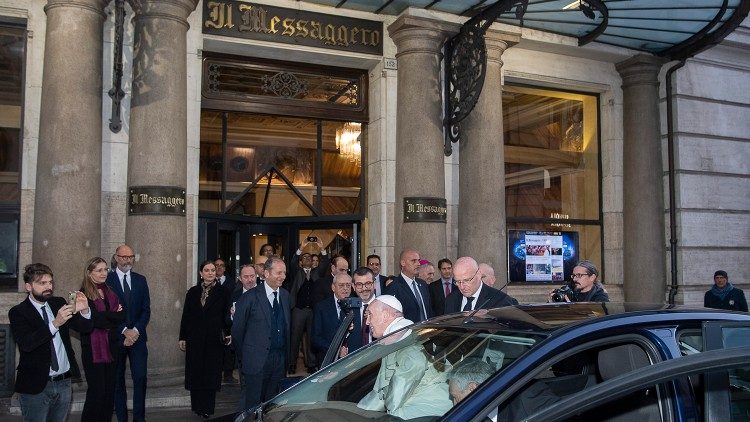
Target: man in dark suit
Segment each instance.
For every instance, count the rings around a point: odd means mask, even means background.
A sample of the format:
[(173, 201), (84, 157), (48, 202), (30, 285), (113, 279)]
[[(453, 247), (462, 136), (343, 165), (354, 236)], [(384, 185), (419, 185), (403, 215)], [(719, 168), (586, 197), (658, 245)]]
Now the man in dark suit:
[(265, 283), (264, 274), (265, 264), (268, 258), (264, 255), (260, 255), (254, 260), (253, 265), (256, 272), (257, 277), (256, 281), (259, 286)]
[[(314, 309), (312, 336), (313, 347), (318, 359), (317, 364), (321, 364), (345, 315), (339, 304), (340, 300), (350, 297), (352, 292), (352, 279), (347, 273), (337, 273), (331, 286), (333, 295), (315, 304)], [(346, 345), (341, 347), (338, 356), (342, 357), (350, 352), (358, 349), (362, 345), (360, 313), (355, 309), (351, 330), (347, 335)]]
[(400, 257), (400, 265), (401, 271), (399, 276), (388, 286), (384, 290), (384, 294), (394, 295), (402, 304), (404, 317), (416, 323), (428, 319), (433, 316), (432, 308), (427, 284), (422, 280), (416, 277), (417, 270), (420, 265), (420, 259), (419, 252), (414, 249), (408, 248), (401, 252)]
[(15, 391), (19, 393), (19, 402), (24, 420), (66, 421), (70, 409), (72, 394), (70, 378), (80, 378), (80, 373), (70, 341), (69, 327), (84, 334), (94, 329), (86, 296), (81, 292), (76, 292), (75, 304), (67, 304), (66, 299), (53, 296), (54, 281), (52, 271), (44, 264), (37, 263), (25, 266), (23, 277), (28, 296), (24, 301), (10, 309), (8, 314), (12, 333), (20, 354), (15, 385)]
[(236, 286), (236, 282), (234, 276), (230, 273), (226, 273), (226, 265), (225, 261), (221, 258), (217, 258), (214, 263), (216, 270), (216, 282), (223, 288), (227, 295), (231, 295), (234, 290)]
[(322, 262), (319, 266), (323, 272), (327, 267), (328, 271), (324, 277), (314, 282), (312, 293), (312, 300), (313, 306), (324, 299), (330, 298), (332, 295), (331, 286), (333, 282), (335, 275), (340, 274), (348, 274), (349, 268), (349, 264), (346, 258), (342, 256), (334, 256), (329, 265), (326, 257), (321, 255)]
[(232, 328), (232, 342), (236, 349), (241, 377), (241, 395), (238, 409), (245, 410), (273, 397), (278, 393), (280, 382), (284, 376), (288, 353), (290, 326), (290, 305), (288, 292), (281, 288), (286, 275), (286, 265), (279, 257), (267, 258), (264, 269), (265, 283), (242, 294), (236, 304)]
[[(315, 372), (317, 365), (317, 359), (312, 349), (311, 342), (313, 319), (313, 307), (315, 303), (313, 297), (314, 286), (318, 283), (322, 283), (321, 279), (325, 278), (325, 268), (320, 266), (313, 270), (311, 254), (302, 252), (311, 242), (304, 240), (295, 254), (292, 258), (290, 274), (287, 278), (292, 280), (290, 284), (291, 322), (291, 338), (290, 359), (288, 371), (291, 375), (296, 373), (296, 365), (300, 347), (302, 343), (304, 360), (308, 373)], [(322, 243), (318, 239), (317, 245), (324, 255), (326, 250), (322, 250)], [(302, 340), (306, 334), (306, 342)]]
[(148, 352), (147, 347), (147, 335), (146, 328), (149, 322), (151, 313), (150, 306), (150, 295), (146, 278), (142, 275), (131, 271), (135, 257), (132, 248), (125, 244), (116, 248), (115, 256), (117, 267), (114, 272), (108, 274), (107, 283), (117, 295), (126, 312), (126, 321), (117, 328), (121, 334), (116, 368), (117, 376), (115, 387), (115, 412), (119, 422), (127, 422), (128, 418), (127, 399), (125, 384), (125, 361), (129, 359), (133, 385), (133, 421), (145, 421), (145, 404), (147, 361)]
[(517, 300), (513, 298), (501, 291), (486, 285), (481, 281), (482, 275), (479, 271), (479, 265), (472, 257), (460, 257), (453, 266), (456, 288), (446, 299), (445, 312), (447, 314), (462, 311), (472, 311), (476, 309), (488, 309), (519, 304)]
[(373, 254), (368, 256), (366, 260), (367, 266), (374, 274), (374, 294), (376, 297), (383, 294), (383, 289), (386, 285), (386, 281), (387, 277), (380, 274), (381, 270), (381, 259), (379, 255)]
[(257, 275), (254, 266), (250, 264), (245, 264), (240, 267), (240, 281), (230, 295), (231, 311), (233, 312), (236, 303), (243, 294), (257, 286)]
[(454, 285), (453, 273), (451, 260), (447, 258), (444, 258), (438, 261), (438, 267), (440, 274), (440, 278), (429, 285), (430, 297), (433, 309), (434, 316), (444, 315), (445, 299), (453, 290), (455, 286)]

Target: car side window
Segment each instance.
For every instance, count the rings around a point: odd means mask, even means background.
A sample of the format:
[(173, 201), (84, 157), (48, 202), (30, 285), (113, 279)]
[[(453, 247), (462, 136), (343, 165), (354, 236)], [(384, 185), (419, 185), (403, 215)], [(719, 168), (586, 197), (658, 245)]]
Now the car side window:
[[(599, 345), (581, 351), (560, 360), (541, 371), (506, 401), (499, 406), (497, 421), (514, 421), (521, 420), (540, 410), (550, 406), (567, 396), (587, 389), (639, 368), (650, 365), (652, 361), (645, 349), (635, 342), (622, 342), (613, 344)], [(662, 414), (658, 397), (659, 390), (651, 387), (628, 395), (621, 401), (610, 405), (606, 413), (597, 415), (596, 420), (619, 421), (637, 421), (661, 420)]]

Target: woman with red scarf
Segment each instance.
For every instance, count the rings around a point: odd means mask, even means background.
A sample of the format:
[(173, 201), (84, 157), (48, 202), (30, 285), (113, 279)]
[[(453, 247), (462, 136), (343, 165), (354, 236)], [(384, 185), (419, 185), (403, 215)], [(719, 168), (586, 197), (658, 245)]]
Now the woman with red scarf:
[(125, 320), (125, 313), (114, 291), (109, 288), (105, 281), (109, 270), (108, 264), (103, 258), (95, 257), (88, 262), (84, 274), (81, 290), (87, 297), (94, 327), (92, 332), (81, 335), (82, 361), (88, 387), (83, 410), (80, 421), (110, 421), (112, 417), (114, 404), (115, 368), (116, 364), (117, 343), (119, 334), (115, 328)]

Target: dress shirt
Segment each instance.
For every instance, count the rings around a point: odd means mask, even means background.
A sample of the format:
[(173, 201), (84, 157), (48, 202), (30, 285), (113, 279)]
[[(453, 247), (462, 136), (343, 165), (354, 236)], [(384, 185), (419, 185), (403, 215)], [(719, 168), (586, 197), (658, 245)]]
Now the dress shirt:
[[(123, 292), (125, 291), (125, 288), (123, 279), (126, 274), (127, 274), (127, 278), (128, 282), (131, 292), (132, 292), (132, 275), (130, 270), (129, 269), (127, 273), (122, 272), (119, 267), (116, 267), (116, 273)], [(136, 331), (136, 333), (140, 334), (138, 329), (134, 326), (132, 329)], [(120, 332), (123, 333), (128, 329), (127, 326)]]
[[(446, 287), (446, 283), (448, 285), (449, 293), (451, 293), (453, 289), (453, 280), (451, 279), (445, 279), (441, 278), (440, 281), (441, 281), (441, 285), (443, 292), (444, 295), (445, 293)], [(444, 296), (447, 297), (447, 295)]]
[[(474, 298), (471, 305), (471, 309), (472, 311), (476, 309), (478, 305), (477, 302), (484, 283), (480, 282), (479, 288), (477, 290), (473, 295), (470, 296)], [(462, 295), (461, 307), (459, 308), (460, 312), (463, 309), (467, 302), (467, 298), (466, 297)]]
[(226, 275), (223, 275), (217, 279), (218, 283), (223, 286), (223, 285), (226, 280)]
[(374, 278), (374, 283), (373, 288), (374, 296), (378, 296), (382, 294), (382, 287), (380, 281), (380, 275), (375, 273)]
[[(273, 308), (274, 300), (275, 299), (274, 292), (278, 292), (278, 288), (277, 290), (272, 289), (268, 284), (269, 283), (264, 283), (263, 286), (264, 286), (267, 297), (272, 308)], [(281, 299), (279, 295), (278, 300), (280, 305), (281, 303)]]

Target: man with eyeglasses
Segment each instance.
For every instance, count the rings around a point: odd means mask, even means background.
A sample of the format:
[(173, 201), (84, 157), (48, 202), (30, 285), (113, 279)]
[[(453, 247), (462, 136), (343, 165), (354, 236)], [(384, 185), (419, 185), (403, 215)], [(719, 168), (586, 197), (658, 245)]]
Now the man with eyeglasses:
[[(345, 312), (339, 305), (340, 300), (350, 297), (352, 290), (352, 278), (344, 272), (336, 274), (330, 287), (334, 295), (321, 301), (314, 306), (313, 313), (312, 346), (317, 356), (318, 367), (321, 364), (341, 322), (346, 317)], [(361, 329), (361, 320), (359, 312), (355, 312), (350, 331), (348, 335), (346, 346), (342, 346), (338, 355), (342, 357), (351, 352), (362, 346)]]
[(369, 344), (373, 339), (372, 334), (366, 322), (367, 309), (371, 303), (375, 300), (374, 287), (374, 273), (367, 267), (358, 267), (353, 274), (353, 284), (355, 292), (362, 301), (362, 306), (359, 311), (361, 324), (361, 334), (363, 346)]
[(517, 305), (518, 301), (510, 296), (499, 290), (486, 285), (482, 281), (478, 263), (472, 257), (461, 257), (455, 263), (453, 267), (454, 278), (457, 289), (452, 292), (446, 299), (445, 312), (447, 314), (462, 311), (473, 311), (479, 309), (488, 309), (506, 306)]
[(126, 360), (129, 360), (133, 386), (133, 402), (132, 421), (145, 421), (145, 406), (147, 359), (148, 355), (146, 327), (149, 322), (151, 313), (149, 288), (146, 279), (143, 275), (131, 271), (135, 259), (135, 255), (132, 248), (126, 244), (122, 244), (116, 249), (115, 256), (117, 267), (115, 271), (109, 273), (106, 282), (116, 293), (126, 312), (126, 320), (118, 329), (121, 334), (120, 352), (117, 357), (115, 391), (115, 411), (119, 422), (128, 422), (127, 394), (125, 387), (125, 370)]
[[(608, 293), (597, 280), (599, 273), (596, 267), (591, 261), (582, 260), (573, 268), (572, 279), (570, 286), (573, 289), (573, 293), (569, 295), (563, 295), (566, 302), (609, 302)], [(551, 300), (554, 290), (549, 294)]]
[[(330, 260), (329, 272), (325, 277), (315, 282), (313, 288), (311, 297), (313, 305), (314, 305), (325, 299), (332, 297), (331, 285), (333, 284), (335, 276), (339, 274), (343, 274), (348, 275), (349, 268), (349, 264), (346, 258), (342, 256), (335, 256)], [(320, 265), (324, 265), (323, 261)]]

